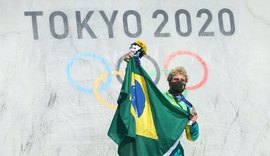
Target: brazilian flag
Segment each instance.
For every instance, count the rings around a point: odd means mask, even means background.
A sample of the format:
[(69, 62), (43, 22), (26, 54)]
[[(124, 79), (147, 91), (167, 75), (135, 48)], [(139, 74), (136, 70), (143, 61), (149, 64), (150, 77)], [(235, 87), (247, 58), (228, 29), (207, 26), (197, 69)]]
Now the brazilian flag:
[(159, 156), (165, 154), (176, 142), (182, 133), (188, 121), (189, 113), (171, 104), (160, 91), (143, 68), (139, 64), (138, 66), (135, 60), (139, 58), (132, 57), (127, 66), (124, 80), (118, 100), (118, 106), (108, 132), (109, 137), (118, 144), (118, 154), (121, 156)]

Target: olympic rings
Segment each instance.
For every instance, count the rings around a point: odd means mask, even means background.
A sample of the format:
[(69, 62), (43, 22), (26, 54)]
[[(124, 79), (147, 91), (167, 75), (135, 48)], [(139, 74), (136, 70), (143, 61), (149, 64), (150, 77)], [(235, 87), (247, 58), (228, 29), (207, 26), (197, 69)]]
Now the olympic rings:
[(107, 70), (109, 74), (107, 81), (102, 85), (100, 89), (106, 89), (109, 85), (111, 83), (112, 77), (111, 68), (108, 62), (103, 58), (97, 54), (95, 53), (81, 53), (79, 54), (74, 56), (69, 62), (66, 70), (66, 74), (69, 81), (72, 85), (74, 87), (81, 91), (88, 93), (89, 93), (93, 92), (93, 89), (90, 89), (82, 87), (82, 86), (73, 80), (71, 76), (70, 71), (74, 62), (79, 60), (80, 58), (85, 57), (91, 57), (97, 59), (97, 60), (105, 65)]
[[(145, 57), (151, 62), (152, 62), (156, 70), (156, 77), (154, 81), (155, 84), (159, 84), (158, 83), (160, 79), (160, 69), (157, 63), (153, 58), (148, 55), (143, 56)], [(124, 56), (120, 57), (117, 63), (116, 71), (119, 71), (120, 70), (120, 66), (123, 60), (125, 59), (126, 55), (127, 54), (123, 55)], [(123, 82), (122, 78), (118, 75), (117, 76), (118, 81), (122, 84)]]
[(179, 55), (188, 55), (193, 57), (199, 61), (203, 67), (204, 71), (204, 75), (202, 80), (196, 85), (188, 87), (185, 88), (188, 90), (193, 90), (198, 88), (204, 85), (205, 81), (206, 82), (208, 78), (208, 69), (206, 64), (201, 57), (194, 53), (187, 51), (179, 51), (175, 52), (169, 55), (169, 57), (165, 60), (164, 65), (164, 69), (167, 70), (168, 68), (169, 62), (175, 57)]
[[(115, 104), (111, 104), (107, 102), (103, 99), (100, 96), (98, 92), (98, 87), (100, 83), (103, 78), (108, 76), (108, 73), (106, 72), (102, 74), (95, 80), (94, 85), (94, 95), (99, 102), (107, 107), (111, 109), (116, 109), (117, 105)], [(112, 71), (113, 76), (114, 75), (118, 75), (122, 76), (124, 75), (123, 72), (116, 71)]]
[[(112, 75), (116, 75), (119, 82), (123, 84), (123, 80), (119, 77), (124, 75), (124, 73), (119, 71), (120, 67), (121, 64), (125, 57), (125, 55), (119, 58), (118, 62), (117, 63), (117, 69), (116, 71), (112, 71), (110, 66), (108, 62), (102, 57), (97, 54), (93, 53), (82, 53), (75, 55), (68, 63), (67, 69), (66, 70), (66, 74), (69, 81), (72, 85), (74, 87), (79, 90), (84, 92), (89, 93), (93, 92), (94, 95), (99, 102), (107, 107), (111, 109), (116, 109), (117, 105), (118, 104), (112, 104), (107, 102), (103, 99), (100, 97), (99, 92), (101, 90), (108, 88), (108, 87), (112, 80)], [(91, 57), (96, 59), (103, 64), (104, 64), (108, 72), (106, 72), (100, 75), (99, 76), (95, 81), (93, 87), (93, 89), (85, 88), (81, 86), (76, 82), (72, 79), (70, 72), (71, 69), (74, 62), (84, 57)], [(155, 83), (156, 84), (159, 82), (161, 73), (166, 75), (169, 73), (168, 66), (170, 61), (175, 57), (179, 55), (188, 55), (193, 57), (198, 60), (203, 67), (204, 73), (203, 79), (196, 85), (187, 87), (183, 94), (186, 97), (188, 93), (188, 90), (193, 90), (198, 88), (202, 86), (207, 81), (208, 75), (208, 69), (206, 64), (201, 57), (200, 58), (197, 54), (187, 51), (180, 51), (172, 53), (171, 53), (165, 61), (164, 64), (164, 69), (162, 70), (161, 71), (158, 65), (154, 59), (148, 55), (145, 56), (149, 61), (153, 63), (156, 71), (150, 72), (149, 71), (149, 76), (152, 76), (156, 74)], [(106, 82), (100, 86), (101, 80), (106, 77), (108, 77)]]

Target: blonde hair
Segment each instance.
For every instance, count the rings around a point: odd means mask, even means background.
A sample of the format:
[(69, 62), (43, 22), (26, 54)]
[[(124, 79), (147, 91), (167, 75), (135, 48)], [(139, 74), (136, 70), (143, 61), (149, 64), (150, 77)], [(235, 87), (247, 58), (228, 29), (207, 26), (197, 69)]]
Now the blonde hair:
[(186, 80), (187, 83), (189, 79), (189, 77), (184, 67), (180, 66), (178, 67), (177, 67), (171, 70), (168, 76), (167, 81), (170, 82), (171, 81), (173, 76), (176, 75), (181, 74), (185, 76)]

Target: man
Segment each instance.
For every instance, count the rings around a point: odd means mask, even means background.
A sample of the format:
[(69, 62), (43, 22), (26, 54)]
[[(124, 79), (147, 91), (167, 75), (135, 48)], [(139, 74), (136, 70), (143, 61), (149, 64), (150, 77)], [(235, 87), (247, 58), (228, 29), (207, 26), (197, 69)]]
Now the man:
[[(190, 121), (187, 125), (185, 129), (186, 134), (186, 138), (191, 141), (194, 141), (198, 138), (199, 134), (199, 129), (198, 124), (196, 121), (198, 117), (198, 113), (195, 111), (193, 106), (186, 100), (182, 94), (185, 88), (188, 81), (188, 76), (186, 70), (182, 67), (176, 67), (175, 69), (171, 70), (171, 71), (168, 76), (167, 80), (169, 84), (169, 88), (170, 87), (168, 91), (163, 93), (166, 98), (171, 102), (171, 104), (182, 109), (186, 111), (192, 111), (190, 117), (189, 116)], [(179, 156), (183, 156), (184, 155), (184, 151), (180, 143), (180, 137), (177, 142), (172, 147), (165, 155)]]

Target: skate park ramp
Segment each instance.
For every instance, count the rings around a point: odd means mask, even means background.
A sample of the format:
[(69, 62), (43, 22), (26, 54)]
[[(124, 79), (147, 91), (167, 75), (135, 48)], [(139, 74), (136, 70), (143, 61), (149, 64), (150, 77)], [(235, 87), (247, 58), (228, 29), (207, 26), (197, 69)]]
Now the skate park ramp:
[(184, 136), (181, 141), (186, 155), (203, 156), (269, 156), (270, 128), (269, 118), (270, 86), (268, 82), (270, 78), (270, 36), (270, 2), (265, 0), (214, 1), (198, 0), (193, 1), (177, 0), (167, 1), (163, 0), (133, 1), (114, 0), (116, 1), (94, 0), (87, 1), (77, 0), (65, 1), (61, 0), (51, 1), (23, 0), (25, 1), (1, 1), (0, 30), (0, 156), (90, 156), (117, 155), (117, 145), (106, 135), (114, 114), (126, 64), (123, 60), (123, 56), (128, 52), (130, 44), (139, 39), (146, 43), (149, 54), (141, 59), (142, 65), (162, 92), (168, 89), (166, 77), (170, 69), (178, 66), (185, 66), (190, 78), (185, 93), (188, 99), (195, 107), (198, 112), (198, 121), (200, 129), (200, 137), (194, 142), (187, 141)]

